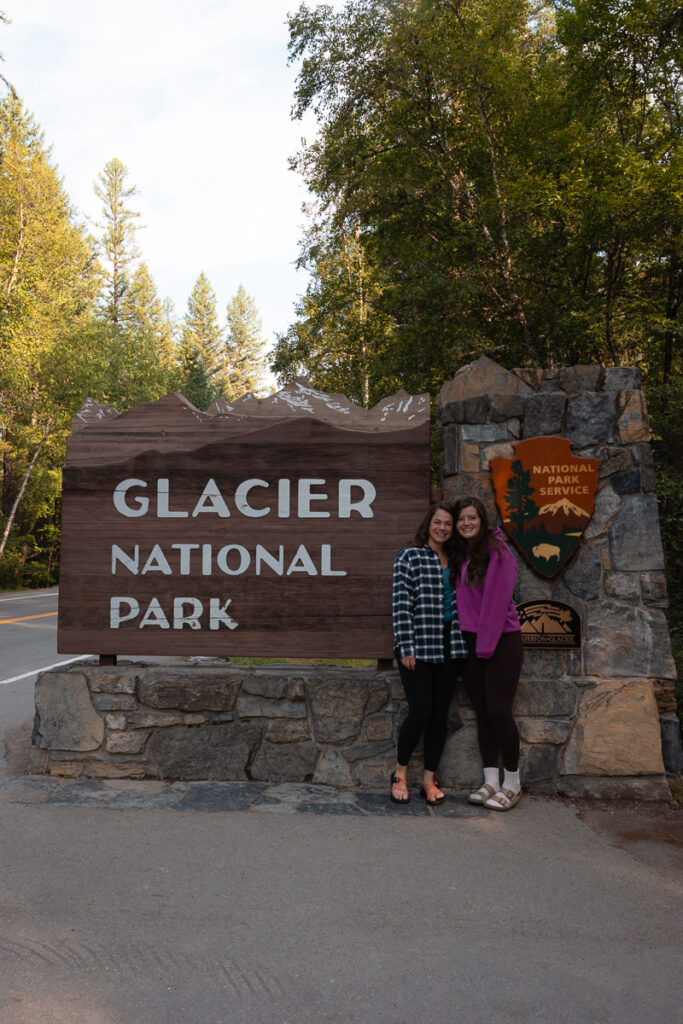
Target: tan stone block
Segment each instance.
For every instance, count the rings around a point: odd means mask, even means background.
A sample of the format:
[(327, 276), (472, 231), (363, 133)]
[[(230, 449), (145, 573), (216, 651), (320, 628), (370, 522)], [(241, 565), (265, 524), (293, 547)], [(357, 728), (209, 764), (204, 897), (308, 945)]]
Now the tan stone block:
[(462, 472), (473, 473), (477, 473), (481, 470), (480, 461), (480, 454), (479, 447), (476, 443), (466, 442), (462, 442), (460, 446), (460, 467)]
[(515, 451), (513, 443), (497, 443), (484, 448), (481, 454), (481, 470), (490, 470), (490, 463), (493, 458), (501, 458), (510, 459), (514, 458)]
[(143, 750), (150, 732), (148, 731), (137, 730), (133, 732), (116, 732), (109, 736), (106, 743), (106, 749), (108, 753), (138, 753)]
[(561, 770), (562, 775), (593, 775), (626, 776), (660, 774), (664, 772), (658, 711), (651, 682), (644, 680), (621, 681), (609, 680), (583, 693), (577, 718), (564, 755)]
[(645, 397), (641, 390), (622, 392), (619, 397), (619, 405), (622, 411), (617, 423), (620, 440), (625, 444), (649, 441), (651, 436), (650, 431)]
[(460, 368), (452, 379), (444, 384), (437, 399), (438, 406), (442, 408), (449, 403), (482, 395), (527, 395), (533, 393), (531, 387), (517, 375), (505, 369), (486, 356), (482, 356), (478, 359)]

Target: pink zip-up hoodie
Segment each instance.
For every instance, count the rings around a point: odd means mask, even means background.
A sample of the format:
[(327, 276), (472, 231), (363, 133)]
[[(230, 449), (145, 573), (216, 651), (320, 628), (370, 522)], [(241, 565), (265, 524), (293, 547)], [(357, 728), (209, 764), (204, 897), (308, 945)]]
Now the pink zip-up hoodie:
[(483, 587), (471, 587), (466, 581), (470, 558), (466, 560), (456, 581), (457, 606), (462, 631), (476, 633), (475, 656), (486, 659), (493, 655), (502, 633), (520, 631), (520, 625), (512, 595), (518, 571), (516, 560), (507, 546), (502, 540), (502, 531), (497, 527), (493, 532), (502, 549), (490, 548), (490, 558)]

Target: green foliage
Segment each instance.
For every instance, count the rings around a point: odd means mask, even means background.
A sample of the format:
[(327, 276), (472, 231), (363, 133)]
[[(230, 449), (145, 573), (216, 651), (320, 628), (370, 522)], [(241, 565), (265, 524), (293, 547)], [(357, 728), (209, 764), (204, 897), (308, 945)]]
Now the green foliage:
[(313, 276), (294, 325), (279, 339), (273, 367), (283, 380), (306, 370), (320, 386), (335, 388), (344, 356), (352, 368), (353, 394), (371, 394), (397, 379), (412, 390), (434, 390), (434, 377), (485, 351), (505, 365), (670, 361), (681, 287), (680, 92), (673, 2), (642, 0), (637, 6), (601, 2), (542, 3), (529, 0), (422, 0), (402, 5), (390, 0), (353, 0), (342, 11), (302, 6), (290, 19), (290, 58), (301, 62), (295, 97), (294, 116), (315, 112), (320, 133), (293, 161), (315, 198), (300, 260)]
[(262, 386), (262, 375), (265, 368), (264, 341), (262, 335), (262, 325), (255, 302), (243, 286), (239, 285), (238, 290), (227, 306), (227, 330), (219, 368), (216, 377), (216, 387), (227, 400), (234, 400), (249, 392), (258, 392)]
[(130, 284), (131, 270), (138, 253), (135, 242), (136, 220), (140, 215), (125, 205), (138, 193), (136, 186), (127, 184), (128, 170), (120, 160), (114, 158), (105, 165), (94, 186), (95, 195), (102, 203), (102, 221), (97, 225), (102, 229), (101, 250), (107, 265), (105, 276), (105, 290), (102, 301), (102, 309), (107, 319), (116, 327), (126, 322), (123, 306)]
[(180, 345), (181, 359), (183, 365), (187, 364), (187, 359), (196, 351), (200, 356), (210, 380), (215, 376), (221, 365), (223, 342), (223, 332), (218, 321), (216, 302), (216, 296), (207, 277), (202, 270), (188, 300), (187, 310), (183, 321)]

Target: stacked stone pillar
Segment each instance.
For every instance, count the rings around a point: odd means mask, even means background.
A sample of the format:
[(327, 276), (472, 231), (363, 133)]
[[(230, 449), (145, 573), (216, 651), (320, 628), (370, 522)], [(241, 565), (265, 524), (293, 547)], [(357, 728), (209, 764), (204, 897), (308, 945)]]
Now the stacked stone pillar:
[[(662, 741), (669, 771), (680, 769), (680, 741), (674, 695), (675, 671), (664, 610), (667, 599), (648, 418), (638, 371), (631, 368), (570, 367), (557, 370), (523, 369), (508, 372), (484, 356), (460, 370), (441, 390), (437, 406), (442, 433), (444, 498), (449, 501), (468, 494), (482, 498), (494, 522), (498, 520), (490, 471), (491, 458), (513, 458), (515, 440), (556, 435), (570, 439), (574, 455), (596, 457), (601, 470), (595, 510), (572, 560), (552, 581), (538, 576), (518, 554), (519, 572), (515, 601), (550, 600), (562, 601), (577, 610), (584, 626), (581, 650), (530, 650), (525, 653), (523, 673), (515, 709), (522, 736), (522, 773), (527, 786), (541, 791), (572, 795), (668, 797)], [(450, 737), (441, 773), (444, 780), (478, 781), (479, 773), (473, 716), (460, 693), (465, 728)]]

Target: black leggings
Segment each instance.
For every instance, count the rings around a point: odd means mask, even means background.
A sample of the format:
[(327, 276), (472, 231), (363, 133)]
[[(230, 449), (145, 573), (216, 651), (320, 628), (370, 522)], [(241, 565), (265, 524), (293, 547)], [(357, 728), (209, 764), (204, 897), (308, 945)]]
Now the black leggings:
[(520, 631), (503, 633), (492, 657), (488, 659), (478, 659), (475, 654), (476, 634), (463, 632), (470, 656), (464, 667), (463, 676), (468, 695), (477, 718), (478, 740), (484, 767), (495, 767), (498, 763), (498, 754), (502, 753), (504, 767), (509, 771), (517, 771), (519, 759), (519, 732), (512, 715), (512, 707), (517, 689), (521, 668), (523, 651)]
[(456, 680), (456, 662), (449, 660), (439, 663), (433, 663), (417, 660), (415, 670), (407, 670), (398, 658), (400, 676), (408, 703), (408, 714), (401, 726), (398, 738), (398, 765), (407, 766), (410, 758), (424, 731), (424, 768), (428, 771), (436, 771), (446, 739), (449, 707), (452, 699)]

